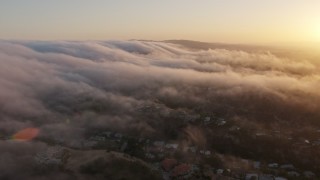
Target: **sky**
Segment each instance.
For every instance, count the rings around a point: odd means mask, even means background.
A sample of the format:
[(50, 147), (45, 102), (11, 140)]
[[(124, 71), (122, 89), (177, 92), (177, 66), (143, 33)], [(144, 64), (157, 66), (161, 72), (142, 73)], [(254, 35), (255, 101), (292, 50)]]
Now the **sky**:
[(258, 0), (203, 0), (199, 1), (193, 0), (121, 0), (57, 0), (53, 1), (47, 0), (29, 0), (25, 1), (13, 0), (0, 0), (0, 39), (47, 40), (94, 40), (117, 39), (123, 40), (130, 39), (149, 39), (153, 40), (184, 39), (212, 42), (245, 43), (313, 42), (320, 42), (320, 0), (314, 0)]

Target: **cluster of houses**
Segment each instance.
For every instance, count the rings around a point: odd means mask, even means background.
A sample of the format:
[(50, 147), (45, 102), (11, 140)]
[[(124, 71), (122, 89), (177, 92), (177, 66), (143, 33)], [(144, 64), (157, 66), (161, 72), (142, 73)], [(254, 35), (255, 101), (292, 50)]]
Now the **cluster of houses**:
[(309, 179), (313, 179), (315, 178), (315, 174), (309, 171), (305, 171), (303, 174), (303, 176), (301, 176), (295, 172), (293, 174), (292, 172), (288, 172), (288, 174), (289, 178), (281, 177), (279, 176), (275, 176), (271, 174), (267, 174), (251, 173), (246, 174), (245, 179), (246, 180), (287, 180), (291, 178), (297, 178), (301, 177)]
[[(218, 126), (222, 126), (226, 124), (227, 122), (224, 118), (218, 117), (214, 116), (216, 115), (202, 117), (200, 114), (189, 113), (182, 111), (175, 111), (171, 110), (174, 112), (170, 112), (170, 113), (172, 117), (176, 117), (183, 120), (185, 122), (183, 123), (188, 123), (192, 122), (201, 121), (202, 124), (206, 126), (214, 124)], [(150, 106), (145, 106), (138, 108), (138, 111), (146, 113), (147, 112), (151, 112), (153, 113), (159, 110), (164, 107), (159, 106), (155, 106), (149, 105)]]
[(218, 126), (222, 126), (226, 124), (227, 122), (224, 118), (214, 117), (206, 116), (208, 117), (204, 117), (203, 124), (206, 125), (214, 124)]
[(167, 143), (164, 141), (154, 141), (154, 142), (149, 144), (145, 146), (144, 150), (146, 153), (146, 158), (151, 159), (155, 159), (156, 157), (161, 158), (165, 156), (165, 154), (176, 152), (180, 151), (180, 152), (196, 154), (208, 157), (211, 156), (211, 151), (207, 149), (201, 149), (199, 150), (197, 146), (180, 146), (180, 144), (176, 143)]
[[(213, 154), (209, 149), (202, 149), (196, 146), (183, 146), (179, 143), (160, 141), (162, 140), (155, 140), (140, 138), (129, 137), (120, 133), (106, 131), (104, 132), (100, 132), (90, 137), (86, 140), (81, 140), (69, 142), (69, 147), (75, 147), (80, 149), (93, 148), (98, 144), (105, 141), (107, 145), (111, 141), (117, 144), (115, 151), (124, 152), (128, 147), (128, 139), (135, 139), (136, 143), (142, 145), (141, 147), (144, 153), (145, 159), (149, 159), (149, 162), (158, 164), (157, 169), (161, 171), (164, 179), (184, 179), (192, 176), (197, 172), (202, 172), (201, 166), (195, 164), (181, 163), (174, 159), (168, 159), (173, 153), (178, 152), (190, 153), (200, 158), (207, 158), (212, 156)], [(282, 180), (293, 178), (313, 178), (317, 175), (310, 171), (305, 171), (303, 172), (298, 170), (291, 164), (283, 164), (273, 163), (265, 164), (258, 161), (253, 161), (245, 160), (245, 164), (251, 164), (252, 169), (247, 172), (243, 171), (237, 175), (234, 170), (218, 168), (212, 168), (212, 172), (214, 175), (226, 177), (250, 180), (254, 179), (261, 180)], [(46, 167), (54, 165), (62, 165), (67, 155), (63, 147), (57, 146), (47, 149), (45, 152), (39, 153), (35, 156), (36, 163), (42, 166)], [(278, 174), (279, 171), (286, 172), (286, 177), (278, 177), (272, 174)], [(266, 168), (276, 173), (264, 174), (262, 170)], [(238, 127), (231, 127), (237, 131)]]
[(66, 160), (68, 157), (68, 151), (60, 146), (55, 146), (47, 149), (46, 151), (38, 153), (35, 155), (34, 159), (36, 163), (40, 167), (46, 168), (47, 167), (59, 166), (63, 164)]
[[(166, 158), (158, 163), (154, 164), (155, 169), (160, 171), (162, 173), (163, 179), (167, 180), (174, 179), (187, 179), (193, 176), (201, 174), (207, 177), (211, 177), (211, 179), (233, 179), (256, 180), (287, 180), (293, 178), (298, 178), (300, 177), (306, 179), (313, 179), (317, 176), (313, 172), (309, 171), (305, 171), (301, 174), (295, 171), (295, 167), (291, 164), (287, 164), (279, 165), (278, 163), (274, 163), (266, 164), (266, 168), (275, 169), (287, 170), (287, 175), (288, 176), (284, 177), (269, 173), (269, 174), (262, 173), (261, 171), (257, 172), (234, 171), (230, 169), (214, 168), (210, 167), (209, 170), (211, 174), (206, 172), (199, 166), (195, 164), (184, 163), (172, 158)], [(253, 166), (256, 170), (261, 168), (261, 163), (257, 161), (253, 162)]]
[(249, 173), (247, 174), (246, 175), (245, 180), (287, 180), (287, 178), (281, 177), (277, 177), (270, 174), (261, 174)]
[(211, 156), (211, 151), (207, 149), (200, 149), (196, 146), (182, 146), (178, 143), (172, 142), (167, 142), (159, 140), (155, 140), (140, 138), (129, 137), (120, 133), (117, 133), (106, 131), (90, 137), (88, 140), (79, 140), (73, 143), (68, 143), (69, 147), (86, 148), (91, 147), (91, 148), (96, 146), (102, 142), (112, 142), (117, 145), (118, 150), (124, 152), (128, 145), (127, 139), (135, 139), (136, 143), (141, 145), (142, 150), (145, 152), (145, 157), (148, 159), (155, 159), (156, 157), (160, 158), (164, 157), (165, 154), (172, 153), (180, 151), (187, 153), (199, 154), (205, 156)]
[[(287, 178), (283, 177), (279, 177), (272, 174), (255, 173), (253, 172), (246, 174), (245, 180), (249, 180), (255, 179), (260, 180), (260, 179), (267, 180), (285, 180), (288, 178), (300, 178), (301, 177), (310, 179), (315, 178), (316, 174), (310, 171), (306, 171), (299, 173), (293, 164), (284, 164), (280, 165), (277, 163), (268, 163), (265, 168), (269, 168), (267, 169), (272, 170), (275, 172), (281, 171), (286, 173), (286, 176)], [(261, 163), (257, 161), (253, 163), (253, 167), (257, 170), (261, 168)]]
[[(100, 132), (86, 139), (68, 142), (68, 147), (83, 149), (88, 149), (96, 147), (101, 142), (106, 142), (107, 145), (111, 140), (117, 146), (116, 150), (124, 152), (128, 147), (128, 138), (135, 139), (137, 143), (141, 144), (145, 159), (147, 159), (151, 162), (155, 162), (170, 156), (167, 155), (181, 151), (186, 153), (190, 153), (200, 157), (210, 157), (213, 153), (208, 149), (201, 149), (196, 146), (182, 146), (181, 144), (174, 142), (167, 142), (160, 140), (154, 140), (143, 138), (130, 137), (117, 132), (104, 131), (106, 132)], [(228, 122), (228, 131), (239, 131), (240, 127), (233, 125), (228, 121), (223, 118), (212, 116), (202, 116), (195, 114), (189, 114), (185, 113), (180, 116), (182, 117), (186, 123), (198, 121), (205, 126), (209, 126), (213, 125), (218, 126), (225, 126)], [(286, 178), (294, 177), (295, 178), (299, 177), (312, 178), (316, 176), (314, 172), (308, 171), (303, 172), (296, 169), (290, 164), (286, 164), (280, 165), (276, 163), (272, 163), (265, 165), (268, 169), (286, 171)], [(177, 173), (183, 170), (190, 172), (194, 171), (189, 171), (194, 165), (181, 163), (174, 166), (169, 170), (166, 170), (161, 163), (161, 167), (165, 175), (164, 177), (173, 177), (177, 176), (186, 177), (191, 173)], [(279, 177), (269, 174), (264, 174), (259, 170), (261, 166), (261, 162), (253, 162), (253, 167), (258, 171), (252, 171), (244, 175), (242, 179), (275, 179), (279, 180), (286, 179), (283, 177)], [(36, 156), (37, 162), (47, 164), (54, 163), (59, 164), (60, 158), (50, 158), (50, 152), (49, 155), (40, 154)], [(278, 135), (282, 137), (280, 132), (275, 132), (270, 135), (266, 132), (256, 132), (255, 137), (257, 138), (261, 136), (270, 136)], [(306, 141), (302, 142), (307, 145), (317, 146), (320, 145), (320, 141)], [(227, 169), (215, 169), (214, 174), (222, 175), (229, 171)], [(143, 111), (152, 111), (153, 107), (146, 107), (140, 110)]]
[[(142, 144), (142, 149), (143, 149), (145, 158), (150, 160), (152, 162), (156, 162), (160, 159), (164, 159), (160, 164), (160, 170), (162, 171), (164, 179), (181, 178), (186, 178), (192, 175), (195, 171), (195, 169), (199, 169), (199, 167), (195, 165), (183, 163), (178, 163), (178, 161), (173, 159), (167, 159), (167, 155), (176, 152), (181, 151), (187, 153), (191, 153), (195, 155), (206, 157), (210, 157), (213, 153), (207, 149), (200, 149), (196, 146), (182, 146), (178, 143), (167, 142), (159, 140), (155, 140), (140, 138), (136, 138), (136, 142)], [(89, 141), (97, 142), (111, 140), (118, 143), (118, 150), (123, 152), (127, 148), (128, 144), (126, 140), (128, 137), (120, 133), (109, 132), (107, 131), (91, 137), (90, 136)], [(280, 165), (277, 163), (272, 163), (264, 165), (265, 167), (274, 170), (287, 170), (287, 177), (304, 177), (311, 178), (315, 176), (315, 174), (309, 171), (303, 172), (298, 172), (292, 164), (284, 164)], [(270, 174), (256, 173), (254, 171), (249, 173), (245, 173), (244, 176), (237, 176), (239, 177), (243, 177), (243, 179), (252, 179), (279, 180), (283, 180), (287, 178), (282, 177), (278, 177), (274, 175)], [(213, 174), (220, 175), (225, 175), (227, 171), (232, 174), (230, 169), (215, 169)], [(255, 161), (252, 164), (253, 169), (257, 169), (257, 172), (261, 172), (262, 163)], [(235, 130), (238, 130), (238, 127), (231, 127)], [(209, 118), (203, 120), (209, 121)]]
[(164, 180), (177, 179), (187, 179), (191, 177), (195, 172), (199, 171), (199, 167), (196, 165), (185, 163), (181, 163), (176, 160), (177, 159), (171, 159), (167, 158), (158, 163), (157, 163), (154, 165), (155, 169), (161, 172)]

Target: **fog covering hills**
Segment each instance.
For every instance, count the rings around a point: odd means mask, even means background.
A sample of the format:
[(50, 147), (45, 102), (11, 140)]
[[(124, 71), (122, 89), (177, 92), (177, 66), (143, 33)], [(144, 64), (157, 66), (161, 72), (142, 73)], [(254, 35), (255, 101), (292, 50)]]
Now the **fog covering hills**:
[[(184, 41), (168, 41), (162, 42), (144, 41), (0, 41), (0, 136), (4, 139), (0, 141), (0, 177), (10, 179), (10, 177), (32, 177), (31, 166), (34, 154), (47, 148), (48, 144), (41, 141), (19, 142), (6, 139), (23, 128), (34, 127), (40, 129), (39, 138), (51, 138), (72, 141), (82, 139), (89, 129), (107, 129), (139, 137), (171, 139), (205, 145), (210, 137), (202, 133), (200, 129), (194, 125), (180, 124), (179, 118), (171, 118), (172, 114), (182, 112), (204, 115), (214, 114), (235, 121), (240, 127), (260, 130), (276, 128), (286, 132), (304, 129), (311, 131), (320, 129), (320, 70), (318, 55), (297, 50), (262, 47), (235, 46)], [(156, 107), (155, 115), (143, 115), (140, 109), (145, 107)]]

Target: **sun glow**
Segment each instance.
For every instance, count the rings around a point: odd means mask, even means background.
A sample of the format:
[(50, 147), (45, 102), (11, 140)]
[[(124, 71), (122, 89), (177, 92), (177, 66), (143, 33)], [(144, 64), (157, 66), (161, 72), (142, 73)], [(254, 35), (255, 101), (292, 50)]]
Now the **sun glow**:
[(320, 24), (316, 26), (315, 26), (313, 35), (315, 39), (313, 40), (320, 41)]

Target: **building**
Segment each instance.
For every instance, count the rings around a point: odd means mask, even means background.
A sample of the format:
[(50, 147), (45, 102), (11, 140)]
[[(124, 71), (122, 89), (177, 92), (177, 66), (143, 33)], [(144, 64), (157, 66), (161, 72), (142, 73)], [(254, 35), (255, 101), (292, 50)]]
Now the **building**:
[(168, 149), (172, 149), (176, 150), (177, 149), (179, 145), (177, 144), (167, 144), (164, 146)]
[(218, 126), (222, 126), (226, 124), (227, 122), (222, 118), (218, 118), (216, 123)]
[(124, 152), (126, 149), (128, 145), (128, 143), (126, 142), (124, 142), (121, 147), (120, 150), (122, 152)]
[(152, 144), (155, 146), (159, 147), (163, 147), (165, 144), (165, 142), (163, 141), (156, 141)]
[(253, 163), (253, 167), (256, 169), (260, 169), (261, 163), (262, 162), (256, 161)]
[(164, 171), (168, 172), (172, 170), (178, 163), (176, 159), (166, 159), (161, 162), (161, 167), (162, 167)]
[(313, 172), (309, 171), (304, 171), (303, 173), (306, 178), (311, 178), (315, 177), (315, 174)]
[(258, 174), (254, 173), (248, 173), (250, 174), (246, 174), (245, 179), (246, 180), (258, 180), (259, 178)]
[(219, 175), (223, 174), (224, 170), (222, 169), (217, 169), (216, 174), (220, 174)]
[(113, 136), (115, 136), (115, 138), (121, 139), (123, 136), (121, 133), (117, 133)]
[(275, 179), (273, 180), (288, 180), (286, 178), (280, 177), (275, 177)]
[(185, 152), (189, 152), (196, 153), (197, 151), (197, 147), (193, 146), (189, 147), (186, 147), (182, 150)]
[(210, 117), (205, 117), (203, 121), (204, 125), (209, 125), (215, 122), (213, 121), (212, 121)]
[(151, 153), (147, 153), (146, 152), (145, 157), (149, 159), (154, 159), (155, 157), (155, 155)]
[(207, 152), (206, 150), (204, 154), (207, 156), (210, 156), (211, 155), (211, 151), (207, 150)]
[(259, 175), (259, 180), (274, 180), (274, 176), (270, 174), (263, 174)]
[(175, 166), (171, 173), (171, 176), (175, 178), (177, 178), (181, 177), (186, 178), (190, 177), (192, 173), (192, 169), (190, 165), (188, 164), (179, 164), (181, 165), (177, 165), (176, 168)]
[(267, 167), (272, 168), (278, 168), (279, 167), (278, 163), (271, 163), (267, 165), (269, 166)]
[(291, 164), (283, 164), (285, 165), (281, 165), (280, 167), (281, 169), (292, 170), (296, 168)]
[(288, 174), (288, 176), (293, 177), (299, 177), (300, 175), (301, 174), (295, 171), (290, 171), (286, 174)]

